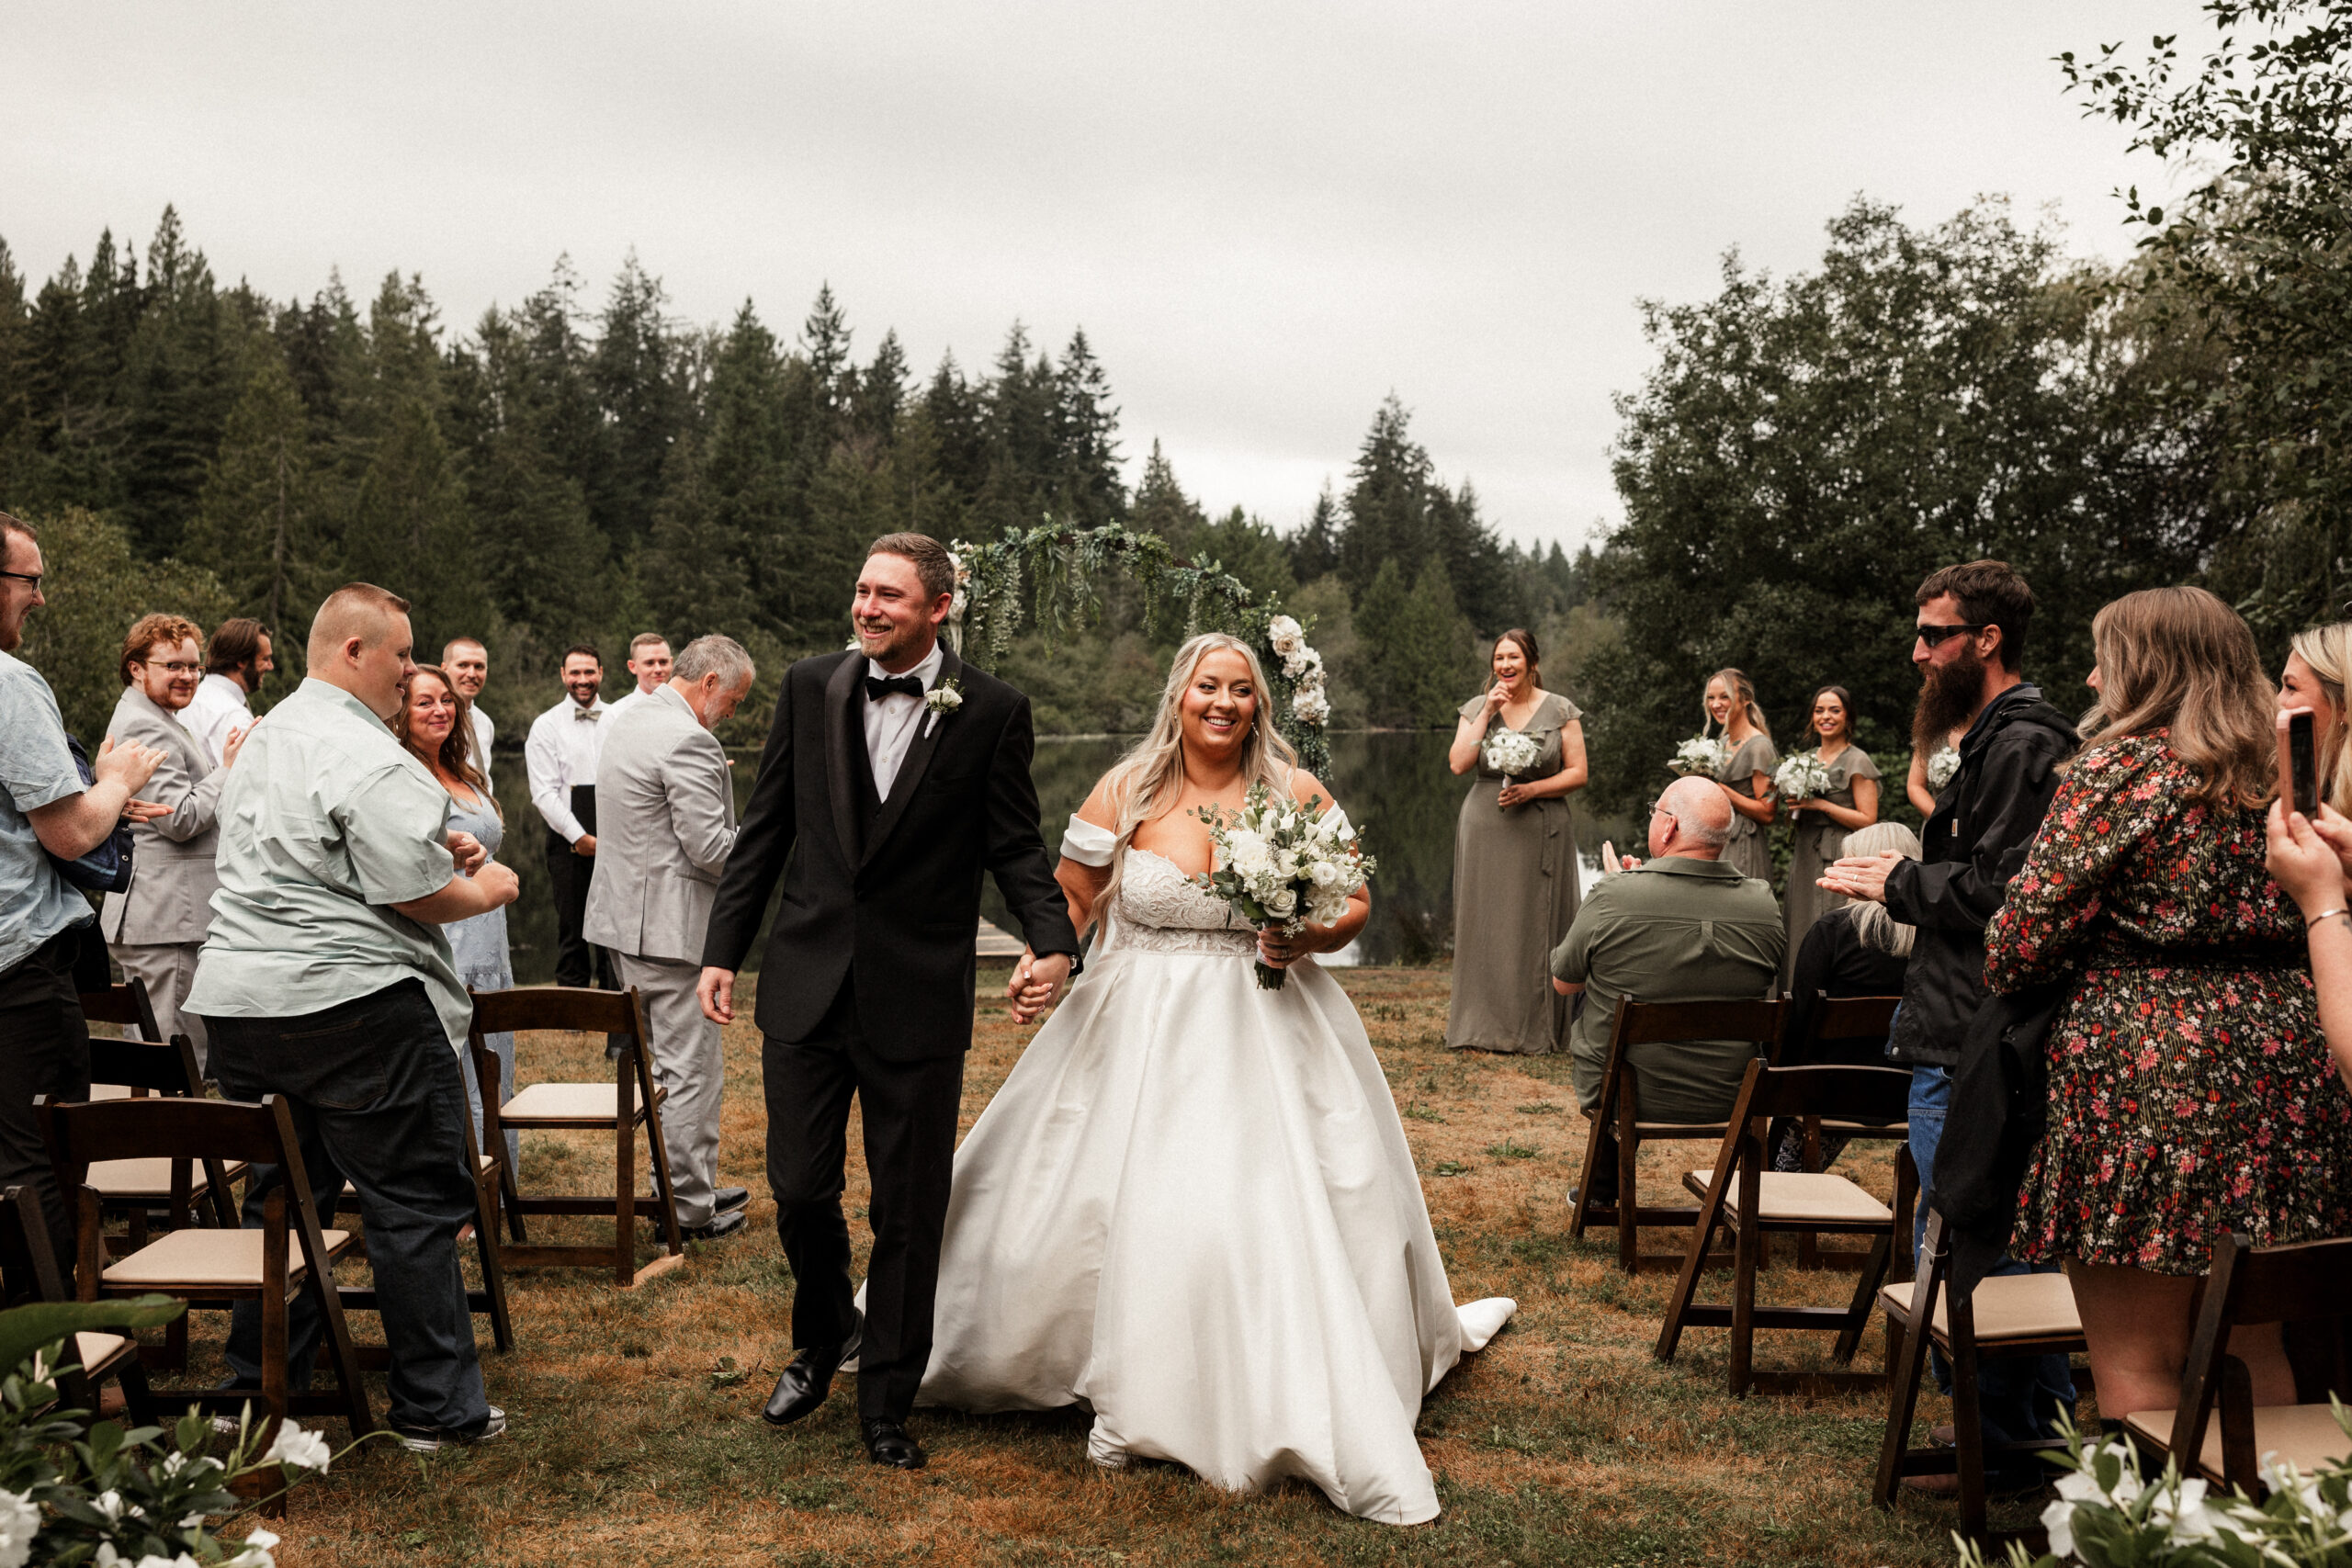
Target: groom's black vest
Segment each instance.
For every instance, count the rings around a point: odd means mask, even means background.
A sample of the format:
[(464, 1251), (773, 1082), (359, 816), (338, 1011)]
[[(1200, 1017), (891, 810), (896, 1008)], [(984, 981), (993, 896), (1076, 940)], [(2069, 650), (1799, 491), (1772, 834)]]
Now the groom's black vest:
[(740, 971), (779, 880), (783, 886), (758, 976), (756, 1020), (763, 1032), (786, 1040), (807, 1038), (847, 983), (854, 987), (861, 1033), (884, 1059), (918, 1060), (957, 1054), (969, 1046), (981, 874), (993, 874), (1021, 934), (1035, 953), (1080, 952), (1041, 835), (1030, 764), (1034, 743), (1028, 699), (1013, 688), (945, 653), (939, 680), (959, 682), (963, 702), (954, 712), (922, 718), (887, 799), (876, 797), (863, 733), (865, 656), (851, 651), (797, 661), (787, 671), (741, 832), (717, 893), (703, 956), (705, 964)]

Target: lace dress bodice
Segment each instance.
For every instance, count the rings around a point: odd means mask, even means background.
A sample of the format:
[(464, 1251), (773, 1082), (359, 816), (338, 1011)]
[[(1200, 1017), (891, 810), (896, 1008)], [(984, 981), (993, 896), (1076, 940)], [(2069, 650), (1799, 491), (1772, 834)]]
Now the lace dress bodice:
[(1176, 864), (1152, 852), (1130, 848), (1125, 852), (1124, 872), (1103, 938), (1103, 951), (1136, 950), (1148, 953), (1248, 956), (1256, 951), (1257, 936), (1224, 902), (1200, 891)]

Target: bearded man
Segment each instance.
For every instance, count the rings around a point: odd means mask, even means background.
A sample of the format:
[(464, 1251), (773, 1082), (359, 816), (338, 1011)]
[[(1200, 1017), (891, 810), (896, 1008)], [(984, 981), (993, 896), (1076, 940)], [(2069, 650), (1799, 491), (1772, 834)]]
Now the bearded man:
[[(1820, 879), (1820, 886), (1856, 898), (1883, 902), (1894, 919), (1917, 931), (1888, 1046), (1890, 1059), (1913, 1068), (1908, 1141), (1924, 1188), (1932, 1190), (1935, 1156), (1950, 1105), (1953, 1070), (1971, 1023), (1985, 998), (1984, 930), (2022, 863), (2060, 781), (2056, 767), (2076, 749), (2076, 727), (2018, 673), (2034, 601), (2027, 581), (2004, 561), (1984, 559), (1937, 570), (1917, 589), (1917, 634), (1912, 655), (1924, 682), (1915, 718), (1916, 742), (1929, 754), (1962, 728), (1959, 768), (1941, 791), (1923, 830), (1924, 857), (1913, 862), (1897, 853), (1841, 859)], [(2018, 1441), (2051, 1434), (2053, 1412), (2073, 1406), (2073, 1392), (2064, 1356), (1983, 1362), (1979, 1396), (1985, 1439)], [(1950, 1475), (1907, 1478), (1917, 1490), (1948, 1490)]]

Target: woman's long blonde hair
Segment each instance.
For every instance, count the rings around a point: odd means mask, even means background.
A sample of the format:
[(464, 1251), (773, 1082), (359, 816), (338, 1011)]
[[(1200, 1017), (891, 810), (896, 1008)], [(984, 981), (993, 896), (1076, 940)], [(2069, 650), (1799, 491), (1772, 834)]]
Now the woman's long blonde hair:
[(1757, 697), (1755, 685), (1746, 672), (1735, 667), (1725, 667), (1711, 674), (1702, 685), (1702, 735), (1711, 733), (1713, 718), (1706, 710), (1704, 695), (1705, 687), (1719, 680), (1725, 683), (1735, 705), (1742, 708), (1748, 720), (1768, 741), (1772, 740), (1771, 732)]
[(1170, 810), (1184, 787), (1181, 702), (1202, 660), (1212, 652), (1230, 651), (1245, 659), (1255, 694), (1252, 723), (1239, 760), (1244, 786), (1264, 782), (1274, 793), (1288, 793), (1297, 760), (1295, 750), (1275, 728), (1264, 671), (1254, 650), (1245, 641), (1224, 633), (1203, 633), (1189, 639), (1176, 652), (1153, 724), (1146, 735), (1107, 772), (1102, 784), (1114, 812), (1116, 838), (1109, 880), (1095, 906), (1107, 910), (1122, 876), (1126, 851), (1137, 828)]
[(2347, 681), (2352, 681), (2352, 622), (2339, 622), (2310, 628), (2295, 636), (2290, 645), (2294, 653), (2302, 659), (2322, 684), (2324, 696), (2335, 710), (2335, 745), (2326, 755), (2318, 758), (2320, 795), (2339, 812), (2352, 817), (2352, 728), (2346, 702)]
[(2274, 687), (2265, 673), (2252, 633), (2243, 619), (2212, 593), (2197, 587), (2180, 586), (2138, 591), (2108, 604), (2095, 616), (2092, 632), (2101, 684), (2100, 701), (2083, 723), (2086, 748), (2169, 727), (2169, 747), (2197, 775), (2181, 795), (2192, 803), (2255, 808), (2265, 805), (2275, 790)]

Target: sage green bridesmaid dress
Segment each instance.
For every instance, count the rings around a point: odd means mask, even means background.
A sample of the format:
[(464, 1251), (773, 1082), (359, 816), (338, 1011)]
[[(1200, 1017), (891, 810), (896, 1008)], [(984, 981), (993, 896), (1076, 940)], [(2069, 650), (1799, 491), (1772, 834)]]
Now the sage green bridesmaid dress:
[[(1497, 801), (1505, 778), (1487, 767), (1483, 756), (1458, 818), (1453, 886), (1455, 931), (1453, 987), (1446, 1037), (1448, 1046), (1515, 1054), (1547, 1054), (1561, 1048), (1569, 1002), (1550, 987), (1549, 953), (1563, 939), (1579, 907), (1578, 860), (1568, 798), (1554, 795), (1503, 809)], [(1551, 777), (1565, 766), (1562, 729), (1581, 714), (1565, 696), (1548, 692), (1521, 730), (1543, 747), (1529, 778)], [(1461, 716), (1475, 717), (1485, 704), (1482, 696), (1463, 705)], [(1487, 736), (1505, 727), (1498, 713), (1489, 723)]]
[[(1732, 829), (1721, 859), (1746, 875), (1772, 883), (1772, 855), (1764, 825), (1735, 810)], [(1735, 794), (1756, 799), (1753, 774), (1760, 773), (1770, 777), (1781, 761), (1770, 739), (1760, 730), (1736, 750), (1715, 774), (1717, 781)]]
[[(1811, 810), (1797, 813), (1789, 883), (1783, 900), (1789, 950), (1783, 964), (1783, 982), (1787, 980), (1804, 936), (1821, 915), (1850, 900), (1816, 886), (1817, 877), (1839, 857), (1842, 841), (1851, 829)], [(1859, 748), (1849, 744), (1826, 765), (1832, 785), (1820, 798), (1849, 809), (1854, 806), (1853, 780), (1860, 778), (1877, 780), (1882, 776), (1871, 759)]]

